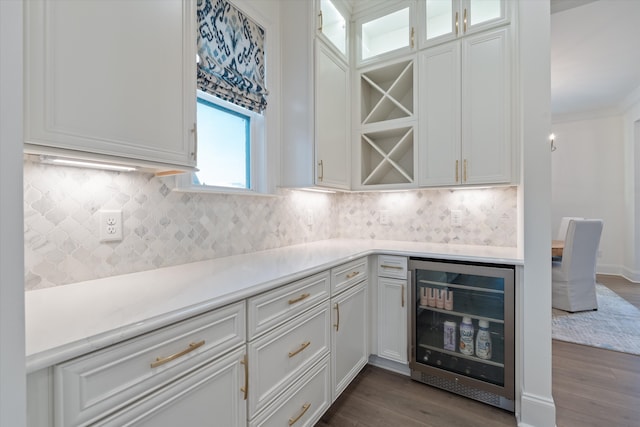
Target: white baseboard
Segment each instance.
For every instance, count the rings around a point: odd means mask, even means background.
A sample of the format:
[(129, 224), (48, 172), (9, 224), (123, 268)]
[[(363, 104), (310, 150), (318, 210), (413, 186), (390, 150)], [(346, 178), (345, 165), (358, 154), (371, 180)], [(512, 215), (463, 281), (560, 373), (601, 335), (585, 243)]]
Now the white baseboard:
[(523, 393), (521, 397), (520, 408), (518, 423), (518, 427), (555, 427), (555, 418), (556, 414), (555, 405), (552, 397), (546, 397)]
[(632, 282), (636, 283), (640, 283), (640, 271), (635, 271), (630, 269), (623, 266), (613, 265), (597, 265), (597, 274), (612, 275), (620, 276)]
[(369, 357), (369, 364), (378, 367), (404, 375), (410, 376), (411, 374), (408, 364), (401, 363), (382, 358), (372, 354)]

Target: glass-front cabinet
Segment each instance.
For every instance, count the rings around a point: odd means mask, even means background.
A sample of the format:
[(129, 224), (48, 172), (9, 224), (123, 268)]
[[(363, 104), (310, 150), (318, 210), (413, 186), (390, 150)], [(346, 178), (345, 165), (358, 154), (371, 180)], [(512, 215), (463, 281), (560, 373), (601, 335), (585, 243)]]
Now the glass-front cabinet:
[(489, 404), (513, 411), (515, 395), (514, 362), (514, 266), (503, 265), (451, 262), (421, 259), (411, 259), (409, 263), (412, 283), (412, 339), (410, 363), (412, 378)]
[(361, 64), (377, 60), (408, 53), (414, 50), (416, 41), (414, 19), (415, 1), (406, 1), (399, 4), (392, 4), (392, 8), (380, 11), (364, 18), (356, 20), (357, 36), (357, 63)]
[(420, 15), (424, 17), (423, 35), (421, 34), (422, 47), (436, 44), (502, 24), (508, 21), (507, 7), (509, 3), (504, 0), (427, 0), (420, 2), (423, 9)]
[(344, 59), (348, 58), (348, 23), (347, 14), (344, 10), (341, 3), (330, 0), (316, 0), (318, 21), (317, 32), (324, 42), (336, 49), (342, 55)]

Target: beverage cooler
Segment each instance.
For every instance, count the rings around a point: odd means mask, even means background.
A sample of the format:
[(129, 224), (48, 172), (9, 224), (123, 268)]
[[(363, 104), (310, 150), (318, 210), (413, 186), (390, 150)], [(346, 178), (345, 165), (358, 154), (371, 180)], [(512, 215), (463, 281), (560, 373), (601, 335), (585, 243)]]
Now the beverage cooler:
[(514, 266), (504, 265), (470, 263), (412, 258), (409, 262), (411, 281), (411, 346), (410, 363), (411, 375), (413, 379), (514, 412), (515, 395), (514, 362), (515, 353), (514, 330)]

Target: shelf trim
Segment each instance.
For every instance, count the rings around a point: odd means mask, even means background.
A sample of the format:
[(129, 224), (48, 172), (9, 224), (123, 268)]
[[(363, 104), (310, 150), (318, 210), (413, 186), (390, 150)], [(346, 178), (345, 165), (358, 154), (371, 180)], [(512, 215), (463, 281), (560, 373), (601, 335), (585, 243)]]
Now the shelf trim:
[(419, 283), (430, 284), (445, 287), (449, 287), (453, 288), (485, 292), (487, 293), (504, 294), (504, 290), (489, 289), (472, 286), (455, 284), (424, 280), (418, 280)]
[[(465, 355), (461, 353), (430, 346), (426, 344), (419, 343), (418, 346), (424, 348), (457, 357), (494, 366), (499, 367), (504, 369), (504, 364), (487, 359), (483, 359), (473, 356)], [(453, 372), (451, 371), (447, 369), (448, 372)], [(431, 364), (427, 366), (432, 366)], [(473, 376), (469, 378), (474, 378)], [(417, 361), (418, 363), (422, 362)]]
[(441, 309), (434, 307), (419, 305), (418, 307), (421, 309), (436, 312), (445, 314), (449, 314), (461, 317), (469, 317), (473, 319), (486, 320), (493, 323), (504, 324), (504, 320), (471, 314), (469, 313), (460, 312), (452, 310)]

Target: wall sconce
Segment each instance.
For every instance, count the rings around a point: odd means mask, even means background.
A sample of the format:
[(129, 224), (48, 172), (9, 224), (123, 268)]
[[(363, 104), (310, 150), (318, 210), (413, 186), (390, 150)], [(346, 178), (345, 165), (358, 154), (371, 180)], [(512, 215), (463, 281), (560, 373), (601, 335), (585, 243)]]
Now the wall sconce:
[(555, 133), (554, 135), (553, 133), (549, 135), (550, 144), (551, 146), (551, 150), (552, 152), (556, 150), (557, 148), (554, 144), (555, 137)]

